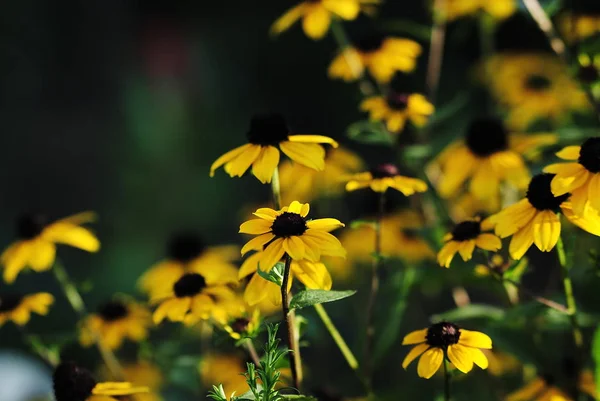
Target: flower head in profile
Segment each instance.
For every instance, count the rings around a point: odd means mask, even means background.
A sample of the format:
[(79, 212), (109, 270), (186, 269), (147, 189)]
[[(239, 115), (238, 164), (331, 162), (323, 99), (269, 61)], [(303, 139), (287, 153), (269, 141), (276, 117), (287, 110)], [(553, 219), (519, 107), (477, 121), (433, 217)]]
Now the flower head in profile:
[(492, 349), (492, 340), (484, 333), (462, 329), (453, 323), (441, 322), (432, 325), (428, 328), (412, 332), (405, 336), (402, 345), (415, 345), (405, 358), (402, 365), (405, 370), (411, 362), (420, 357), (417, 368), (418, 376), (429, 380), (437, 372), (446, 357), (460, 372), (469, 373), (475, 364), (485, 370), (488, 366), (488, 361), (481, 349)]
[(302, 19), (302, 28), (307, 36), (315, 40), (323, 38), (328, 31), (332, 18), (340, 18), (346, 20), (352, 20), (356, 19), (361, 11), (367, 11), (379, 3), (379, 0), (305, 0), (289, 10), (278, 19), (274, 23), (271, 28), (271, 34), (279, 34), (287, 30), (297, 21)]
[(358, 80), (366, 70), (372, 75), (375, 80), (381, 83), (389, 83), (396, 72), (411, 72), (415, 69), (417, 57), (421, 54), (422, 48), (417, 42), (408, 39), (375, 35), (359, 41), (353, 46), (342, 50), (334, 59), (330, 65), (328, 71), (329, 78), (342, 79), (348, 82)]
[(493, 234), (484, 232), (493, 229), (493, 224), (486, 220), (472, 219), (460, 223), (455, 226), (453, 230), (444, 237), (445, 244), (438, 254), (438, 263), (442, 266), (447, 268), (450, 267), (451, 261), (457, 252), (465, 262), (470, 260), (476, 247), (485, 250), (494, 252), (501, 248), (502, 244), (500, 238)]
[(294, 200), (289, 206), (284, 207), (278, 211), (268, 208), (261, 208), (252, 213), (259, 219), (254, 219), (244, 222), (240, 227), (239, 233), (256, 235), (256, 237), (247, 242), (242, 249), (242, 255), (252, 250), (259, 251), (258, 262), (262, 270), (268, 271), (287, 254), (294, 260), (306, 260), (317, 263), (322, 255), (330, 256), (345, 257), (346, 252), (337, 238), (329, 232), (344, 226), (339, 220), (331, 218), (308, 220), (307, 218), (310, 208), (308, 203), (303, 204)]
[(421, 127), (425, 125), (429, 116), (434, 113), (434, 107), (423, 95), (414, 93), (411, 94), (391, 92), (386, 97), (380, 96), (369, 97), (361, 102), (360, 109), (369, 113), (369, 117), (371, 121), (385, 121), (387, 129), (393, 133), (397, 133), (402, 132), (408, 120), (417, 127)]
[(495, 211), (499, 209), (501, 187), (504, 183), (519, 189), (525, 189), (530, 179), (529, 170), (525, 162), (526, 157), (532, 155), (542, 146), (552, 144), (557, 141), (557, 136), (553, 134), (537, 134), (539, 135), (509, 133), (501, 121), (493, 118), (481, 118), (473, 121), (468, 128), (464, 139), (448, 146), (438, 157), (435, 162), (439, 166), (441, 174), (437, 183), (440, 195), (447, 198), (457, 195), (466, 183), (468, 187), (468, 192), (478, 200), (488, 204), (490, 209)]
[(53, 304), (54, 298), (50, 293), (38, 293), (25, 296), (14, 294), (2, 293), (0, 296), (0, 328), (6, 321), (12, 321), (19, 326), (24, 326), (29, 322), (32, 312), (41, 315), (47, 315), (49, 311), (49, 307)]
[(418, 192), (425, 192), (427, 189), (427, 184), (423, 181), (419, 179), (407, 177), (400, 175), (399, 169), (393, 164), (389, 163), (385, 163), (377, 166), (369, 171), (357, 174), (350, 179), (346, 185), (346, 191), (352, 191), (364, 188), (370, 188), (375, 192), (381, 193), (386, 192), (388, 188), (396, 189), (406, 196), (410, 196)]
[(502, 238), (512, 236), (509, 248), (509, 253), (513, 259), (518, 260), (522, 258), (531, 245), (535, 244), (537, 248), (543, 252), (548, 252), (552, 250), (558, 241), (561, 230), (561, 224), (558, 212), (562, 213), (567, 219), (587, 232), (600, 236), (600, 218), (597, 211), (587, 207), (582, 216), (574, 215), (572, 203), (568, 201), (570, 194), (565, 194), (558, 196), (554, 196), (551, 191), (551, 183), (555, 174), (544, 173), (534, 176), (529, 185), (525, 198), (514, 204), (505, 208), (488, 219), (495, 227), (495, 233)]
[(119, 401), (113, 397), (126, 396), (148, 392), (148, 387), (136, 386), (128, 382), (104, 382), (98, 383), (87, 369), (78, 366), (74, 363), (70, 362), (63, 362), (55, 370), (53, 376), (53, 385), (55, 400), (58, 401)]
[(157, 294), (163, 294), (171, 289), (174, 283), (186, 272), (201, 274), (206, 280), (209, 285), (215, 283), (237, 283), (237, 267), (233, 262), (239, 259), (239, 247), (234, 245), (207, 246), (202, 237), (194, 232), (183, 231), (175, 234), (169, 239), (166, 251), (167, 257), (154, 265), (140, 277), (138, 284), (142, 291), (146, 293), (150, 298), (154, 298)]
[(321, 144), (331, 144), (334, 148), (338, 146), (337, 142), (328, 137), (319, 135), (291, 135), (283, 116), (276, 114), (256, 115), (252, 120), (247, 136), (249, 143), (236, 148), (220, 156), (210, 167), (210, 177), (214, 176), (215, 170), (224, 165), (225, 171), (232, 177), (241, 177), (251, 166), (253, 175), (257, 177), (262, 184), (271, 182), (273, 174), (279, 163), (280, 155), (279, 149), (294, 161), (310, 168), (320, 171), (325, 168), (325, 150)]
[(45, 216), (40, 214), (29, 214), (20, 216), (17, 221), (17, 235), (19, 239), (7, 248), (0, 257), (0, 261), (4, 269), (3, 279), (8, 283), (12, 283), (23, 269), (29, 267), (37, 272), (45, 271), (51, 269), (55, 261), (57, 244), (64, 244), (90, 252), (97, 252), (101, 244), (93, 233), (80, 225), (97, 220), (93, 212), (84, 212), (50, 223)]
[(496, 19), (505, 19), (511, 16), (517, 9), (517, 0), (496, 0), (492, 1), (486, 0), (447, 0), (443, 10), (434, 10), (444, 14), (448, 20), (452, 20), (466, 16), (477, 15), (482, 12), (487, 14)]
[(555, 57), (542, 54), (530, 54), (510, 53), (495, 56), (488, 60), (484, 66), (484, 71), (493, 71), (492, 75), (487, 73), (487, 84), (493, 94), (508, 110), (508, 123), (510, 127), (517, 129), (524, 129), (537, 120), (542, 119), (548, 119), (555, 123), (561, 123), (572, 111), (581, 111), (590, 107), (585, 94), (570, 76), (563, 63)]
[(139, 342), (147, 338), (149, 328), (152, 324), (150, 311), (143, 306), (135, 302), (116, 299), (100, 305), (96, 313), (90, 315), (82, 322), (81, 327), (79, 341), (84, 347), (88, 347), (96, 343), (96, 336), (98, 336), (109, 349), (116, 349), (120, 348), (126, 338), (133, 342)]
[(238, 340), (245, 338), (255, 338), (259, 331), (261, 322), (260, 310), (255, 307), (253, 311), (249, 311), (246, 307), (239, 315), (230, 316), (232, 317), (223, 325), (223, 329), (228, 333), (231, 338)]

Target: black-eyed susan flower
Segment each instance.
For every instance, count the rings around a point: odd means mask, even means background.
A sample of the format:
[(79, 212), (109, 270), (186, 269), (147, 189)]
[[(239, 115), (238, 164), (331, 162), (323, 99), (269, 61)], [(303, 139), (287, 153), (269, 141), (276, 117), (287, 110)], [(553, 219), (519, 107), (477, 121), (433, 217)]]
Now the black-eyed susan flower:
[(428, 117), (434, 112), (434, 107), (423, 95), (414, 93), (410, 94), (391, 92), (386, 97), (380, 96), (376, 96), (365, 99), (360, 105), (360, 109), (369, 113), (370, 120), (375, 121), (385, 121), (387, 129), (393, 133), (398, 133), (402, 131), (408, 121), (418, 127), (424, 126), (427, 122)]
[(237, 394), (242, 394), (249, 390), (245, 378), (243, 374), (246, 370), (244, 360), (235, 354), (220, 354), (212, 353), (203, 356), (199, 364), (198, 369), (201, 381), (204, 386), (209, 388), (216, 383), (222, 384), (226, 394), (230, 394), (234, 392)]
[(223, 328), (233, 339), (238, 340), (245, 338), (252, 338), (256, 336), (259, 330), (261, 321), (260, 310), (255, 307), (253, 311), (249, 311), (246, 307), (245, 309), (240, 315), (231, 317), (223, 327)]
[(380, 0), (305, 0), (289, 10), (277, 20), (274, 23), (271, 28), (271, 33), (275, 34), (279, 34), (287, 30), (297, 21), (302, 19), (302, 26), (306, 35), (312, 39), (320, 39), (325, 36), (329, 28), (332, 18), (340, 18), (346, 20), (352, 20), (356, 19), (363, 8), (378, 4)]
[(477, 200), (488, 204), (487, 208), (494, 211), (498, 210), (500, 202), (500, 191), (503, 184), (508, 184), (518, 189), (525, 189), (530, 179), (530, 174), (524, 158), (534, 154), (542, 146), (553, 144), (557, 141), (557, 136), (553, 134), (546, 134), (530, 135), (510, 133), (499, 119), (492, 118), (483, 118), (472, 121), (465, 134), (464, 140), (452, 143), (438, 156), (435, 162), (440, 168), (440, 175), (437, 181), (439, 194), (446, 198), (456, 196), (466, 183), (469, 191)]
[(321, 171), (317, 171), (301, 164), (290, 161), (285, 161), (280, 164), (279, 169), (282, 201), (285, 205), (296, 199), (301, 199), (308, 202), (319, 197), (332, 197), (340, 195), (344, 192), (344, 186), (349, 176), (362, 170), (364, 166), (363, 162), (357, 154), (347, 149), (341, 148), (327, 148), (325, 159), (325, 168)]
[(517, 0), (496, 0), (492, 1), (486, 0), (447, 0), (444, 4), (443, 9), (437, 10), (449, 20), (453, 20), (464, 16), (477, 15), (482, 12), (486, 13), (496, 19), (504, 19), (510, 17), (517, 9)]
[(571, 12), (560, 15), (558, 19), (558, 26), (561, 33), (566, 40), (571, 43), (584, 40), (586, 39), (600, 34), (600, 9), (597, 8), (596, 10), (588, 13), (580, 12)]
[(205, 278), (200, 273), (183, 273), (174, 283), (170, 289), (162, 294), (157, 294), (150, 302), (158, 305), (153, 315), (154, 324), (158, 324), (166, 318), (174, 322), (182, 322), (187, 325), (193, 325), (202, 320), (212, 319), (221, 323), (225, 322), (229, 316), (239, 310), (239, 301), (234, 291), (226, 285), (208, 285)]
[(574, 213), (582, 216), (587, 205), (595, 209), (600, 211), (600, 137), (593, 138), (589, 138), (580, 146), (567, 146), (560, 151), (555, 155), (568, 162), (552, 164), (544, 168), (544, 172), (555, 174), (551, 184), (552, 193), (556, 196), (560, 196), (571, 192), (570, 199)]
[(97, 313), (92, 314), (85, 319), (81, 325), (79, 341), (83, 346), (88, 347), (96, 343), (96, 336), (99, 336), (102, 342), (109, 348), (114, 350), (121, 347), (125, 339), (135, 342), (139, 342), (147, 338), (149, 328), (152, 324), (150, 311), (145, 307), (135, 302), (115, 299), (101, 305), (98, 309)]
[(453, 230), (444, 237), (445, 244), (439, 252), (437, 258), (439, 265), (448, 268), (455, 254), (458, 252), (464, 261), (470, 260), (476, 247), (485, 250), (494, 252), (501, 248), (502, 244), (500, 238), (493, 234), (484, 232), (493, 229), (493, 224), (487, 220), (481, 221), (478, 219), (474, 219), (461, 222), (455, 226)]
[(100, 243), (93, 233), (80, 225), (96, 220), (96, 215), (91, 212), (84, 212), (50, 223), (44, 215), (38, 214), (21, 215), (17, 221), (17, 235), (19, 239), (7, 248), (0, 257), (0, 261), (4, 269), (4, 280), (8, 283), (12, 283), (23, 269), (29, 267), (37, 272), (49, 270), (54, 264), (57, 244), (64, 244), (90, 252), (97, 252), (100, 247)]
[(581, 217), (574, 214), (571, 203), (567, 201), (571, 194), (566, 194), (556, 197), (551, 193), (551, 181), (555, 178), (553, 174), (546, 173), (534, 176), (529, 185), (525, 198), (490, 217), (489, 221), (495, 225), (495, 233), (502, 238), (512, 236), (508, 251), (514, 260), (520, 260), (533, 243), (543, 252), (550, 252), (557, 243), (561, 230), (561, 224), (558, 213), (562, 212), (567, 219), (584, 230), (595, 235), (600, 235), (600, 218), (596, 210), (587, 208)]
[(249, 143), (236, 148), (219, 157), (210, 167), (210, 177), (214, 176), (215, 170), (224, 165), (225, 171), (232, 177), (241, 177), (251, 166), (253, 175), (257, 177), (263, 184), (271, 182), (273, 174), (279, 163), (280, 156), (279, 149), (292, 160), (315, 170), (323, 170), (325, 166), (325, 150), (321, 144), (331, 144), (334, 148), (338, 146), (337, 142), (328, 137), (319, 135), (291, 135), (283, 116), (276, 114), (254, 116), (252, 120), (247, 136)]
[(56, 401), (119, 401), (114, 397), (125, 396), (148, 392), (148, 387), (135, 386), (131, 383), (127, 382), (102, 382), (98, 383), (87, 369), (78, 366), (74, 363), (70, 362), (64, 362), (57, 367), (53, 375), (53, 382), (54, 394)]
[(415, 69), (417, 57), (421, 54), (422, 48), (418, 43), (409, 39), (392, 37), (372, 36), (357, 42), (354, 46), (342, 50), (334, 59), (328, 69), (329, 77), (346, 81), (354, 81), (361, 77), (366, 69), (379, 83), (389, 83), (396, 71), (411, 72)]
[(337, 238), (329, 232), (344, 226), (338, 219), (326, 218), (310, 220), (306, 218), (310, 209), (309, 203), (303, 204), (294, 200), (288, 207), (284, 207), (278, 211), (268, 208), (261, 208), (252, 213), (259, 219), (254, 219), (244, 222), (240, 227), (239, 232), (258, 236), (246, 243), (242, 249), (242, 255), (252, 250), (259, 252), (258, 262), (262, 270), (268, 271), (287, 254), (294, 260), (307, 260), (313, 262), (319, 261), (321, 255), (345, 257), (346, 252)]
[(441, 322), (432, 325), (428, 328), (411, 332), (403, 338), (403, 345), (415, 345), (405, 358), (402, 365), (405, 370), (411, 362), (420, 356), (417, 370), (419, 377), (430, 379), (438, 370), (446, 357), (460, 372), (467, 373), (471, 371), (474, 364), (485, 370), (488, 366), (488, 361), (481, 349), (492, 349), (492, 340), (484, 333), (462, 329), (453, 323)]
[(20, 326), (23, 326), (29, 322), (32, 312), (41, 315), (47, 315), (49, 311), (49, 307), (54, 303), (54, 297), (48, 293), (40, 293), (24, 296), (16, 294), (0, 294), (0, 327), (6, 322), (11, 321)]
[(237, 268), (233, 262), (239, 258), (239, 247), (234, 245), (207, 246), (198, 234), (191, 232), (181, 232), (172, 236), (167, 245), (167, 258), (154, 265), (139, 278), (138, 285), (151, 298), (170, 290), (175, 282), (186, 272), (201, 274), (206, 280), (208, 285), (237, 282)]
[(536, 377), (521, 388), (507, 395), (504, 399), (504, 401), (572, 401), (574, 400), (558, 387), (557, 388), (554, 378), (551, 376), (547, 375), (543, 377)]
[(404, 176), (400, 175), (399, 169), (393, 164), (389, 163), (385, 163), (378, 166), (367, 172), (360, 173), (355, 175), (346, 183), (346, 191), (352, 191), (364, 188), (370, 188), (375, 192), (383, 193), (389, 188), (396, 189), (406, 196), (410, 196), (418, 192), (425, 192), (427, 189), (427, 184), (423, 181), (419, 179)]
[(586, 96), (577, 83), (570, 77), (566, 68), (562, 62), (554, 56), (543, 54), (530, 54), (511, 53), (494, 56), (485, 63), (485, 70), (494, 72), (486, 77), (488, 86), (493, 94), (508, 110), (508, 125), (515, 129), (525, 129), (533, 122), (540, 119), (548, 119), (555, 123), (561, 123), (572, 111), (581, 111), (590, 107)]

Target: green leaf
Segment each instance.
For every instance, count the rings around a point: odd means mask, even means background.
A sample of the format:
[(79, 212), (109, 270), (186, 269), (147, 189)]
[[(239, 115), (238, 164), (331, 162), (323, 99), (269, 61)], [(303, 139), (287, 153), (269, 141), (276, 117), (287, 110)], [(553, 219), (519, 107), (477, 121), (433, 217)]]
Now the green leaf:
[(494, 306), (482, 304), (469, 304), (469, 305), (451, 310), (437, 315), (432, 316), (431, 320), (434, 322), (445, 321), (449, 321), (456, 322), (471, 319), (482, 318), (499, 321), (503, 319), (505, 315), (505, 311), (502, 309)]
[(290, 310), (295, 309), (300, 309), (308, 306), (340, 300), (352, 296), (357, 292), (353, 290), (340, 291), (314, 290), (308, 289), (296, 294), (290, 302)]
[(264, 271), (260, 269), (260, 264), (258, 267), (257, 272), (259, 276), (266, 280), (276, 284), (281, 287), (283, 279), (283, 273), (286, 265), (282, 262), (278, 262), (269, 272)]
[(362, 121), (354, 123), (347, 128), (347, 135), (349, 138), (358, 142), (372, 144), (382, 144), (391, 145), (393, 144), (392, 135), (386, 130), (384, 125), (380, 122)]
[(512, 265), (504, 272), (503, 277), (516, 283), (520, 283), (522, 277), (526, 271), (528, 266), (527, 259), (524, 258)]
[[(596, 387), (596, 393), (600, 395), (600, 324), (596, 329), (593, 337), (592, 344), (592, 356), (594, 361), (595, 367), (595, 372), (594, 372)], [(600, 397), (596, 397), (596, 400), (600, 399)]]
[(284, 399), (298, 401), (318, 401), (317, 398), (311, 396), (299, 395), (283, 394), (282, 396)]

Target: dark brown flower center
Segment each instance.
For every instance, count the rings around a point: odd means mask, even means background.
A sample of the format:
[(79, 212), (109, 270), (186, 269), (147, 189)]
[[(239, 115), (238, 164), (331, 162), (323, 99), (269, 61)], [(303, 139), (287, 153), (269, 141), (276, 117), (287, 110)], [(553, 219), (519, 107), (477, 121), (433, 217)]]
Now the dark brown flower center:
[(455, 226), (452, 232), (452, 239), (456, 241), (466, 241), (474, 239), (481, 233), (481, 227), (480, 222), (476, 221), (465, 221), (460, 223)]
[(238, 318), (233, 321), (230, 325), (231, 329), (236, 333), (241, 334), (246, 332), (251, 321), (247, 318), (243, 317), (242, 318)]
[(441, 322), (432, 325), (428, 328), (426, 336), (426, 340), (427, 344), (431, 346), (445, 349), (451, 345), (457, 344), (461, 335), (459, 327), (454, 324), (447, 322)]
[(123, 303), (118, 301), (110, 301), (100, 306), (98, 310), (98, 314), (105, 322), (110, 322), (118, 320), (127, 316), (128, 312), (127, 306)]
[(550, 88), (553, 82), (547, 77), (542, 75), (536, 74), (532, 75), (528, 76), (525, 82), (525, 87), (530, 90), (535, 91), (544, 91)]
[(45, 215), (37, 213), (32, 214), (24, 214), (18, 217), (17, 222), (17, 236), (22, 239), (31, 239), (37, 237), (44, 229), (48, 222)]
[(203, 276), (199, 274), (195, 273), (187, 273), (180, 278), (174, 285), (173, 289), (176, 297), (181, 298), (194, 296), (200, 293), (206, 286), (206, 282)]
[(200, 256), (206, 248), (205, 245), (200, 237), (194, 233), (188, 232), (174, 234), (168, 244), (168, 254), (170, 258), (183, 263), (186, 263)]
[(285, 121), (282, 115), (273, 113), (273, 114), (258, 115), (253, 117), (251, 121), (250, 128), (247, 134), (248, 141), (253, 144), (265, 146), (270, 145), (276, 145), (281, 142), (286, 141), (289, 135), (289, 130)]
[(589, 138), (582, 144), (579, 155), (578, 162), (589, 171), (593, 173), (600, 173), (600, 137), (595, 137), (593, 138)]
[(508, 149), (508, 134), (503, 124), (499, 119), (491, 118), (481, 118), (473, 121), (467, 131), (465, 142), (470, 151), (477, 156), (482, 157), (486, 157), (498, 152)]
[(370, 172), (373, 178), (380, 178), (393, 177), (399, 175), (399, 171), (397, 167), (393, 164), (389, 163), (385, 163), (377, 166), (371, 169)]
[(539, 174), (533, 177), (529, 185), (526, 196), (532, 206), (541, 211), (546, 210), (551, 210), (557, 212), (560, 210), (560, 205), (569, 198), (570, 194), (569, 193), (556, 197), (551, 193), (551, 182), (555, 174), (544, 173), (543, 174)]
[(54, 393), (56, 401), (86, 401), (91, 395), (96, 382), (91, 373), (86, 369), (82, 368), (71, 362), (66, 362), (60, 364), (56, 369), (53, 375), (53, 383)]
[(301, 215), (296, 213), (285, 212), (276, 217), (271, 227), (273, 234), (279, 237), (301, 236), (307, 229), (306, 221)]
[(366, 36), (355, 42), (355, 47), (359, 50), (366, 53), (374, 52), (379, 50), (382, 46), (385, 37), (382, 35), (373, 34), (375, 35)]
[(0, 313), (6, 312), (10, 312), (16, 309), (20, 305), (23, 298), (21, 295), (13, 294), (4, 294), (0, 296)]
[(407, 94), (401, 93), (392, 92), (387, 95), (386, 102), (390, 108), (399, 111), (403, 111), (407, 109), (408, 105), (409, 97)]

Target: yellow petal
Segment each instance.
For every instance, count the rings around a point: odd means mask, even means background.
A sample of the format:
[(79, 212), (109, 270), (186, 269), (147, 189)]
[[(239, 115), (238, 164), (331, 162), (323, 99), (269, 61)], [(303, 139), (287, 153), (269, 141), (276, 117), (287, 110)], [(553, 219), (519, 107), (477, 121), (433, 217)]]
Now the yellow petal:
[(473, 240), (469, 240), (467, 241), (462, 241), (458, 247), (458, 251), (464, 261), (469, 261), (472, 257), (473, 252), (475, 248), (475, 241)]
[(240, 268), (238, 272), (238, 279), (240, 280), (249, 275), (256, 272), (258, 267), (258, 264), (260, 260), (261, 256), (260, 252), (256, 252), (250, 256), (245, 259)]
[(306, 4), (303, 2), (287, 11), (279, 18), (273, 23), (270, 29), (271, 34), (278, 34), (288, 29), (297, 21), (301, 18), (304, 13), (306, 9)]
[(337, 148), (339, 145), (335, 140), (329, 137), (320, 135), (291, 135), (288, 137), (288, 141), (293, 142), (305, 143), (328, 144), (332, 145), (332, 147)]
[(268, 208), (258, 208), (253, 214), (258, 217), (265, 220), (274, 221), (277, 216), (278, 216), (278, 212), (272, 209)]
[(552, 211), (543, 211), (538, 213), (532, 224), (533, 224), (533, 228), (534, 242), (539, 249), (543, 252), (548, 252), (553, 249), (557, 242), (560, 235), (561, 229), (560, 221), (558, 215)]
[(296, 236), (290, 236), (292, 237), (285, 238), (283, 242), (283, 248), (285, 251), (292, 259), (297, 260), (304, 258), (305, 253), (305, 249), (304, 244), (300, 238)]
[(471, 354), (470, 349), (459, 344), (455, 344), (449, 346), (447, 350), (448, 358), (454, 365), (458, 370), (464, 373), (467, 373), (471, 371), (473, 367), (473, 359)]
[(411, 362), (418, 357), (423, 353), (429, 348), (429, 345), (424, 343), (420, 343), (422, 344), (417, 345), (411, 349), (411, 350), (406, 356), (403, 361), (402, 366), (405, 370)]
[(211, 165), (210, 170), (210, 176), (213, 177), (216, 169), (225, 164), (231, 161), (243, 153), (250, 148), (255, 145), (249, 144), (245, 144), (230, 151), (226, 153), (221, 156)]
[(399, 176), (393, 177), (393, 183), (392, 187), (403, 193), (405, 196), (409, 196), (417, 192), (425, 192), (427, 189), (427, 185), (424, 181), (414, 178)]
[(547, 387), (546, 383), (542, 378), (537, 378), (532, 381), (520, 389), (514, 392), (509, 394), (505, 399), (505, 401), (528, 401), (536, 399)]
[(345, 189), (346, 191), (350, 192), (358, 189), (362, 189), (370, 186), (370, 182), (368, 181), (361, 181), (351, 180), (346, 184)]
[(270, 221), (261, 219), (253, 219), (245, 222), (241, 224), (239, 229), (239, 233), (243, 233), (247, 234), (258, 235), (267, 233), (271, 231), (271, 225), (274, 224)]
[(268, 294), (266, 293), (265, 288), (269, 282), (261, 277), (257, 274), (254, 274), (248, 283), (244, 292), (244, 301), (251, 306), (253, 306), (259, 303), (266, 298)]
[(419, 377), (427, 379), (431, 378), (437, 371), (440, 367), (442, 363), (444, 354), (442, 350), (438, 348), (431, 348), (425, 352), (421, 357), (418, 364), (417, 370)]
[(100, 243), (96, 236), (91, 231), (86, 228), (75, 225), (70, 223), (66, 223), (61, 221), (57, 221), (44, 229), (41, 234), (41, 237), (48, 241), (68, 245), (90, 252), (97, 252), (100, 248)]
[(587, 198), (589, 202), (590, 206), (600, 212), (600, 174), (593, 174), (595, 175), (588, 174), (591, 176), (587, 185)]
[(261, 235), (252, 239), (246, 243), (243, 247), (241, 251), (242, 256), (251, 250), (255, 250), (262, 251), (265, 244), (272, 240), (276, 236), (270, 232), (265, 234)]
[(534, 242), (534, 238), (533, 229), (534, 225), (531, 222), (522, 228), (514, 234), (509, 245), (509, 253), (514, 260), (518, 260), (522, 258)]
[(305, 34), (309, 37), (316, 40), (320, 39), (325, 36), (329, 28), (331, 15), (329, 11), (320, 4), (316, 3), (305, 12), (302, 23)]
[(346, 226), (337, 219), (329, 218), (319, 219), (311, 220), (307, 222), (307, 228), (315, 229), (323, 231), (330, 232), (338, 228)]
[(272, 146), (264, 146), (260, 154), (253, 164), (252, 171), (254, 175), (258, 178), (261, 183), (270, 183), (274, 172), (278, 165), (280, 157), (279, 151), (276, 147)]
[(303, 204), (297, 201), (293, 201), (289, 206), (287, 210), (289, 213), (301, 214), (302, 208), (303, 208)]
[(442, 248), (438, 253), (437, 258), (438, 263), (440, 266), (448, 268), (450, 265), (453, 258), (458, 251), (460, 243), (456, 241), (448, 241)]
[(496, 236), (492, 234), (487, 233), (483, 233), (478, 236), (475, 241), (477, 247), (487, 250), (491, 251), (495, 251), (499, 250), (502, 246), (501, 240)]
[(262, 253), (261, 258), (259, 262), (259, 268), (264, 271), (270, 271), (275, 264), (281, 260), (285, 252), (283, 246), (284, 238), (278, 238), (270, 243)]
[(460, 329), (460, 333), (459, 344), (466, 346), (475, 348), (490, 349), (492, 348), (492, 342), (491, 338), (487, 335), (481, 332), (462, 329)]
[(473, 359), (474, 364), (478, 366), (482, 369), (487, 369), (489, 364), (488, 360), (486, 356), (480, 349), (476, 348), (471, 348), (470, 350), (472, 359)]
[(325, 150), (321, 145), (313, 143), (304, 143), (285, 141), (279, 144), (282, 151), (291, 159), (300, 164), (318, 171), (322, 171), (325, 166)]
[(560, 151), (556, 153), (556, 156), (564, 160), (578, 160), (578, 159), (580, 155), (580, 151), (581, 147), (579, 146), (567, 146)]
[(305, 260), (300, 260), (298, 261), (293, 261), (291, 267), (294, 276), (308, 288), (311, 289), (317, 289), (330, 290), (332, 285), (332, 279), (326, 267), (323, 263), (317, 262), (316, 263)]
[(242, 176), (248, 169), (254, 163), (261, 153), (262, 147), (258, 145), (250, 144), (250, 146), (232, 160), (226, 163), (224, 169), (231, 177)]
[(402, 345), (409, 345), (422, 343), (426, 341), (427, 329), (423, 329), (421, 330), (417, 330), (410, 333), (405, 336), (402, 342)]
[(12, 284), (18, 275), (26, 266), (30, 258), (33, 248), (33, 241), (29, 240), (23, 240), (25, 241), (20, 241), (13, 244), (3, 253), (1, 259), (4, 266), (4, 272), (3, 276), (5, 283)]
[(322, 0), (323, 6), (330, 11), (336, 14), (340, 17), (346, 20), (352, 20), (356, 19), (360, 11), (360, 4), (358, 0)]

